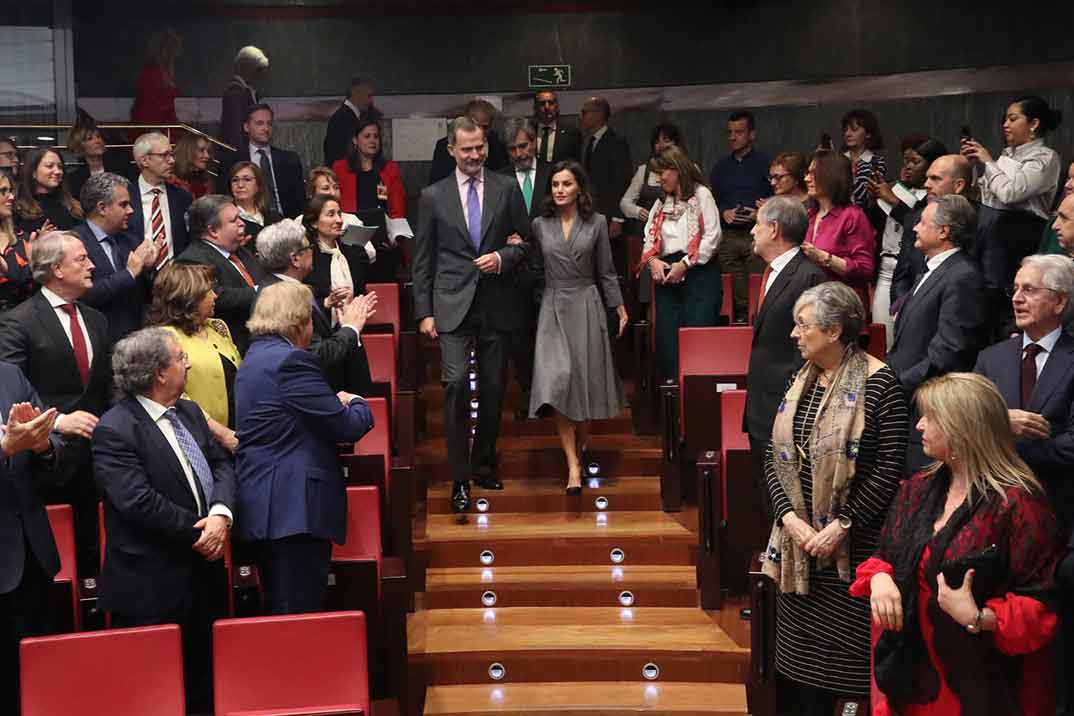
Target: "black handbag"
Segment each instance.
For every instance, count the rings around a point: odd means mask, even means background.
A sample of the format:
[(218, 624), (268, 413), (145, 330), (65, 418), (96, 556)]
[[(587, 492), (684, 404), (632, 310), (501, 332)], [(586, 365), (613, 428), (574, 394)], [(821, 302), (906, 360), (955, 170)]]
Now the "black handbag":
[(980, 604), (981, 598), (993, 594), (1005, 572), (1003, 555), (995, 543), (982, 550), (954, 559), (943, 562), (940, 567), (940, 571), (944, 576), (947, 586), (953, 589), (961, 588), (967, 572), (972, 568), (975, 572), (973, 590), (975, 597)]

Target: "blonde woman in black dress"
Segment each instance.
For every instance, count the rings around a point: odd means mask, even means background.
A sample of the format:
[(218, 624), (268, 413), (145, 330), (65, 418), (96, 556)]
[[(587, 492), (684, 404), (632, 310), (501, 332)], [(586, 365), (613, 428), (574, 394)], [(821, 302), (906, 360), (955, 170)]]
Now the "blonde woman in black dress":
[(597, 285), (599, 280), (607, 308), (615, 308), (619, 318), (618, 335), (622, 335), (628, 320), (612, 258), (605, 217), (595, 212), (586, 174), (579, 163), (569, 160), (554, 165), (541, 215), (533, 221), (533, 236), (543, 262), (544, 284), (536, 338), (536, 354), (530, 409), (532, 416), (553, 412), (568, 468), (567, 494), (576, 495), (581, 492), (581, 453), (588, 435), (588, 421), (618, 416), (625, 404), (623, 387), (615, 371), (608, 332), (608, 321)]

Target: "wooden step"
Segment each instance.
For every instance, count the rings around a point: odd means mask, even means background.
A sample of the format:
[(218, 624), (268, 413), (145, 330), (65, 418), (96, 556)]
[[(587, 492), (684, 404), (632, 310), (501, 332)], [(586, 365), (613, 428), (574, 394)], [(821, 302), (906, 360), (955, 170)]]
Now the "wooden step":
[(640, 713), (671, 714), (678, 716), (744, 716), (748, 713), (745, 686), (741, 684), (711, 683), (689, 683), (632, 681), (628, 682), (598, 682), (458, 685), (433, 687), (427, 690), (424, 713), (428, 716), (527, 716), (533, 714), (554, 714), (558, 716), (633, 716)]
[[(681, 523), (668, 514), (657, 511), (623, 512), (527, 513), (506, 513), (453, 515), (431, 514), (427, 516), (424, 535), (415, 544), (416, 549), (426, 551), (429, 567), (470, 567), (493, 566), (596, 564), (612, 565), (610, 554), (617, 547), (626, 555), (620, 564), (681, 565), (691, 564), (691, 550), (696, 544), (696, 536)], [(493, 564), (481, 564), (480, 555), (485, 551), (492, 551), (494, 558)], [(475, 499), (486, 493), (474, 490)]]
[(609, 566), (599, 565), (581, 566), (552, 566), (461, 568), (434, 568), (427, 571), (423, 606), (427, 609), (454, 608), (476, 608), (485, 606), (482, 601), (490, 593), (494, 595), (496, 607), (539, 606), (620, 606), (625, 592), (629, 592), (630, 601), (625, 603), (638, 607), (696, 607), (698, 603), (695, 567), (688, 566), (642, 565)]
[[(562, 477), (565, 483), (567, 473), (566, 460), (556, 436), (530, 436), (521, 438), (505, 438), (497, 442), (498, 457), (497, 474), (502, 479), (514, 479)], [(662, 467), (663, 455), (658, 438), (649, 436), (593, 435), (590, 441), (590, 452), (594, 461), (599, 462), (602, 474), (608, 476), (645, 475), (658, 475)], [(428, 484), (451, 479), (446, 445), (442, 435), (430, 434), (429, 438), (421, 443), (415, 451), (418, 474)]]
[[(551, 418), (518, 419), (514, 413), (514, 402), (506, 402), (501, 417), (501, 437), (521, 437), (539, 435), (556, 435), (555, 420)], [(633, 423), (629, 407), (623, 413), (611, 419), (590, 421), (590, 433), (596, 435), (617, 435), (622, 436), (630, 433)], [(434, 436), (443, 434), (443, 412), (440, 408), (428, 410), (427, 415), (428, 434)]]
[[(640, 511), (661, 509), (659, 478), (638, 476), (622, 477), (589, 477), (584, 480), (585, 486), (581, 498), (565, 495), (566, 479), (554, 477), (507, 480), (503, 491), (474, 490), (475, 499), (481, 498), (487, 500), (489, 513), (506, 512), (526, 512), (535, 513), (581, 511)], [(447, 514), (451, 512), (450, 501), (452, 486), (450, 482), (440, 482), (429, 487), (426, 496), (429, 514)], [(604, 507), (597, 507), (596, 500), (601, 497), (605, 498)]]
[(493, 683), (489, 667), (496, 662), (504, 667), (503, 683), (605, 681), (642, 681), (643, 668), (651, 662), (659, 668), (659, 681), (745, 683), (749, 667), (749, 648), (740, 645), (720, 627), (719, 614), (692, 608), (520, 607), (515, 608), (423, 610), (408, 618), (408, 645), (412, 665), (423, 673), (428, 685)]

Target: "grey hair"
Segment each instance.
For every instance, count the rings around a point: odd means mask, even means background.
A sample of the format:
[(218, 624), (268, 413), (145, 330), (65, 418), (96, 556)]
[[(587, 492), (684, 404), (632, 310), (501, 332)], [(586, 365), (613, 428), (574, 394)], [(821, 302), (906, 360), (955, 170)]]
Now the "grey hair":
[(147, 327), (134, 332), (116, 343), (112, 356), (112, 367), (116, 397), (132, 397), (146, 394), (154, 384), (157, 371), (169, 366), (173, 360), (170, 344), (175, 341), (174, 335), (162, 327)]
[(170, 147), (170, 142), (167, 136), (159, 132), (148, 132), (139, 136), (135, 141), (132, 148), (132, 153), (133, 157), (136, 162), (153, 150), (153, 145), (158, 142), (162, 141)]
[(220, 224), (220, 212), (225, 206), (234, 204), (234, 199), (229, 196), (218, 194), (207, 194), (195, 200), (191, 205), (187, 213), (188, 232), (191, 237), (196, 240), (204, 239), (208, 234), (210, 228), (217, 228)]
[(758, 220), (762, 222), (772, 222), (779, 226), (783, 239), (792, 245), (800, 245), (804, 240), (808, 226), (808, 215), (801, 201), (793, 198), (782, 196), (773, 196), (767, 198), (759, 211)]
[(234, 59), (234, 66), (236, 70), (245, 68), (256, 69), (266, 69), (269, 65), (269, 60), (266, 54), (256, 46), (249, 45), (241, 48), (237, 53)]
[(285, 219), (263, 229), (258, 235), (256, 241), (257, 254), (263, 267), (270, 272), (276, 273), (285, 271), (289, 267), (291, 256), (303, 249), (307, 242), (305, 229), (299, 221)]
[(115, 202), (116, 189), (121, 187), (129, 189), (129, 180), (117, 174), (109, 172), (91, 175), (86, 181), (81, 192), (79, 199), (84, 213), (87, 217), (96, 211), (98, 204), (110, 205)]
[(455, 118), (448, 123), (447, 136), (449, 145), (454, 146), (458, 131), (473, 132), (481, 130), (484, 136), (484, 130), (468, 116), (462, 115)]
[(1021, 263), (1021, 267), (1030, 267), (1040, 270), (1044, 287), (1071, 297), (1074, 292), (1074, 260), (1064, 255), (1056, 254), (1036, 254), (1025, 257)]
[(40, 285), (44, 285), (51, 275), (55, 267), (63, 261), (66, 253), (66, 242), (71, 241), (77, 242), (81, 241), (75, 233), (67, 231), (51, 231), (36, 239), (33, 243), (33, 249), (30, 263), (33, 280)]
[(933, 221), (936, 226), (947, 226), (950, 230), (950, 242), (958, 247), (966, 248), (972, 245), (977, 222), (976, 212), (969, 200), (962, 195), (952, 194), (936, 198), (933, 203), (936, 207)]
[(508, 143), (513, 143), (515, 138), (519, 132), (524, 132), (532, 143), (536, 138), (536, 131), (534, 125), (530, 119), (522, 117), (512, 117), (505, 120), (503, 138)]
[(842, 326), (841, 342), (846, 345), (856, 343), (865, 321), (865, 311), (860, 298), (855, 291), (840, 281), (828, 281), (805, 290), (796, 301), (792, 312), (796, 319), (800, 310), (807, 306), (813, 306), (815, 323), (824, 331), (836, 326)]

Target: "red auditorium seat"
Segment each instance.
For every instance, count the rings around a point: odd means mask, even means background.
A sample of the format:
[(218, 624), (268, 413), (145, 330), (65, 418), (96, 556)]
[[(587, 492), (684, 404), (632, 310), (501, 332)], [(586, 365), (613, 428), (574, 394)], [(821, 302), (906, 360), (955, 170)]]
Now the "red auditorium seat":
[(47, 505), (47, 512), (60, 560), (60, 570), (55, 576), (53, 582), (55, 593), (50, 595), (52, 610), (56, 616), (54, 623), (57, 632), (78, 631), (82, 630), (81, 606), (79, 600), (75, 541), (73, 521), (73, 511), (70, 505)]
[(351, 611), (239, 619), (217, 620), (213, 628), (215, 712), (217, 716), (320, 714), (370, 714), (370, 706), (366, 641), (366, 618), (363, 613)]
[(868, 353), (879, 360), (886, 361), (887, 340), (886, 337), (886, 330), (884, 324), (873, 323), (868, 326), (869, 343), (868, 346)]
[(177, 625), (157, 626), (110, 630), (25, 639), (20, 643), (22, 704), (24, 716), (70, 716), (74, 714), (137, 714), (141, 716), (182, 716), (186, 713), (180, 631)]
[(733, 321), (734, 317), (733, 306), (733, 275), (729, 273), (722, 273), (721, 278), (722, 300), (720, 312), (721, 319), (725, 319), (724, 325), (730, 325)]
[(365, 285), (367, 293), (375, 292), (377, 296), (377, 304), (374, 314), (367, 319), (366, 326), (390, 326), (392, 336), (398, 344), (401, 330), (400, 289), (398, 283), (370, 283)]

